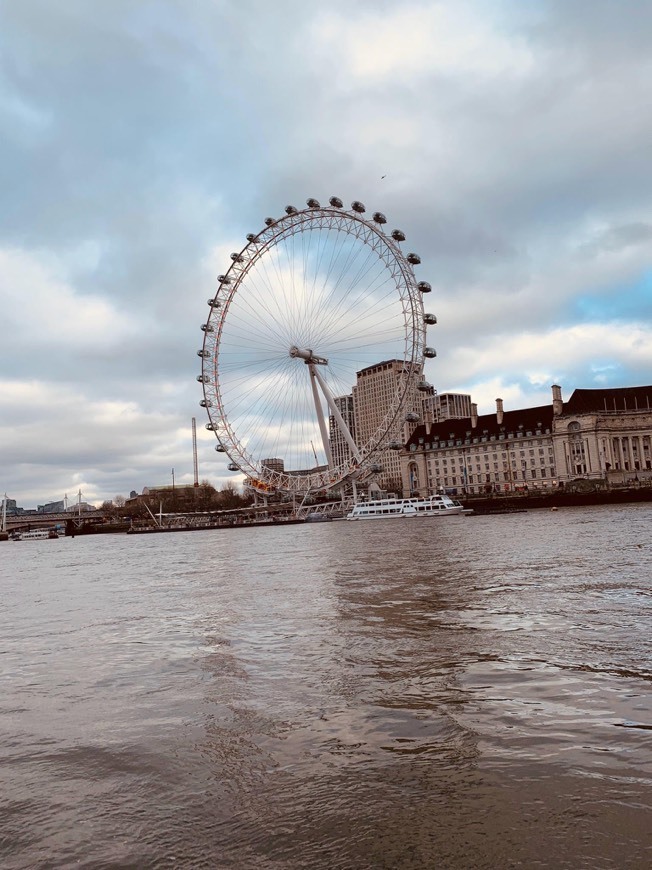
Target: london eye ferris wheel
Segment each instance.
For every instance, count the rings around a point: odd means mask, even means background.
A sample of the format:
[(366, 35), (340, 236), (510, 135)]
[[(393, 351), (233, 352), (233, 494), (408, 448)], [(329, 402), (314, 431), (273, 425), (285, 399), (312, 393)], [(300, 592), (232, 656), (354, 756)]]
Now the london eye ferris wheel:
[[(242, 472), (254, 489), (300, 494), (331, 488), (351, 477), (365, 476), (378, 460), (379, 453), (387, 448), (392, 430), (404, 417), (415, 374), (423, 374), (424, 357), (436, 355), (426, 344), (426, 326), (437, 318), (424, 312), (422, 296), (432, 288), (426, 281), (418, 281), (412, 268), (420, 262), (418, 255), (400, 250), (406, 235), (400, 230), (385, 232), (386, 217), (378, 211), (366, 219), (364, 205), (356, 200), (347, 211), (338, 197), (331, 197), (327, 206), (309, 198), (305, 209), (287, 206), (281, 218), (267, 218), (261, 232), (248, 234), (246, 246), (231, 255), (231, 266), (218, 279), (217, 292), (208, 300), (209, 316), (203, 326), (202, 373), (197, 377), (205, 392), (201, 404), (208, 412), (207, 428), (217, 435), (216, 450), (229, 456), (229, 469)], [(341, 398), (350, 394), (358, 371), (390, 358), (404, 362), (392, 399), (377, 417), (378, 425), (363, 439), (353, 433), (342, 412)], [(344, 458), (334, 457), (331, 444), (334, 431), (347, 448)]]

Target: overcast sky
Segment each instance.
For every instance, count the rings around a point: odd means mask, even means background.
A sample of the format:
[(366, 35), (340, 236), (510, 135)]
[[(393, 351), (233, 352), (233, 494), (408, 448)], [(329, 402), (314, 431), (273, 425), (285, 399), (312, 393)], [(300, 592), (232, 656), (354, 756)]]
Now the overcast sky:
[(434, 286), (427, 305), (440, 320), (428, 340), (439, 350), (426, 375), (439, 391), (468, 391), (484, 413), (502, 396), (506, 410), (547, 403), (553, 382), (562, 385), (564, 399), (575, 389), (652, 384), (652, 3), (616, 0), (381, 2), (274, 0), (0, 0), (0, 489), (25, 507), (81, 493), (92, 502), (171, 481), (192, 482), (191, 417), (198, 417), (200, 475), (218, 486), (230, 478), (200, 407), (198, 347), (216, 274), (229, 266), (228, 254), (290, 202), (301, 207), (309, 195), (325, 201), (333, 194), (383, 211), (423, 259), (417, 275)]

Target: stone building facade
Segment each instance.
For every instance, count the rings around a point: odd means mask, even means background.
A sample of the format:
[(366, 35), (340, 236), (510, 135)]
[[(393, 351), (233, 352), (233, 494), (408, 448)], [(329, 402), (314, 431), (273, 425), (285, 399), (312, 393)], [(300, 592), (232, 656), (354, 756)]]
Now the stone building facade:
[(560, 386), (554, 385), (551, 405), (504, 412), (502, 400), (497, 399), (496, 413), (478, 416), (474, 404), (469, 418), (422, 424), (416, 427), (400, 454), (403, 495), (428, 495), (443, 489), (468, 494), (545, 489), (566, 485), (578, 479), (600, 481), (605, 485), (652, 480), (651, 453), (652, 422), (652, 387), (587, 390), (576, 390), (567, 403), (563, 403)]

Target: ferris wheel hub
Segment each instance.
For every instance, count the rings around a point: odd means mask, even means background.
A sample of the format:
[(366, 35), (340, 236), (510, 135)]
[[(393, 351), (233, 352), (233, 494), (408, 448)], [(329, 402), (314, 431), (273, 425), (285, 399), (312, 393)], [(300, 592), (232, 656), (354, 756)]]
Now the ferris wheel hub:
[(290, 347), (289, 353), (290, 357), (295, 358), (303, 359), (306, 364), (327, 365), (328, 363), (328, 359), (315, 355), (311, 349), (302, 349), (294, 345)]

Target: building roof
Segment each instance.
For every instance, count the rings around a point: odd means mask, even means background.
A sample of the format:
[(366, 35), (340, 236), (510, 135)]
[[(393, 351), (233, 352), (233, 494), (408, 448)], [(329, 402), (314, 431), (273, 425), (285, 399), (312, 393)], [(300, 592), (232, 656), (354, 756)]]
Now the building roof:
[(360, 370), (356, 373), (358, 376), (382, 370), (384, 368), (386, 368), (395, 364), (402, 364), (404, 360), (394, 359), (390, 359), (388, 360), (384, 360), (367, 367)]
[(568, 402), (564, 403), (564, 414), (575, 414), (607, 412), (629, 412), (639, 410), (652, 410), (652, 385), (635, 387), (604, 389), (576, 389), (572, 394)]
[(552, 427), (553, 410), (551, 404), (537, 407), (510, 411), (504, 411), (502, 423), (498, 425), (496, 411), (490, 414), (478, 415), (476, 427), (471, 427), (471, 418), (451, 419), (431, 424), (429, 436), (426, 432), (425, 424), (418, 425), (407, 444), (419, 444), (419, 438), (429, 442), (455, 440), (488, 436), (497, 436), (502, 433), (514, 433), (520, 431), (529, 431), (533, 433), (537, 430), (544, 431)]

